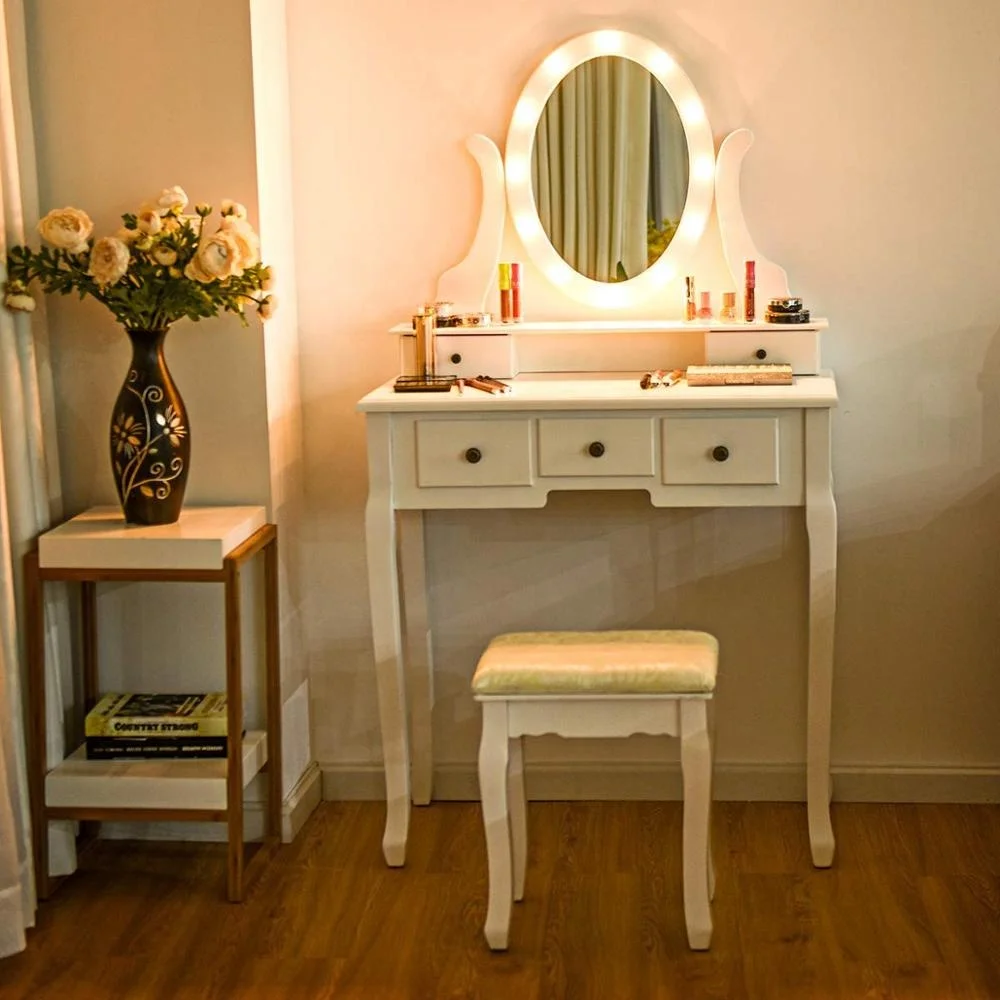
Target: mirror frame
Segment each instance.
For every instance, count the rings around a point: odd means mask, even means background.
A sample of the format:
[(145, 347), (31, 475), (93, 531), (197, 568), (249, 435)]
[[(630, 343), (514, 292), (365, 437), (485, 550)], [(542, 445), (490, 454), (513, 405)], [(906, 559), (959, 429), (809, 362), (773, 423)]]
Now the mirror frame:
[[(648, 39), (622, 31), (605, 29), (580, 35), (562, 44), (546, 57), (527, 82), (514, 109), (505, 147), (505, 180), (509, 209), (517, 232), (530, 259), (554, 285), (574, 299), (599, 308), (623, 308), (646, 298), (680, 274), (682, 266), (704, 232), (712, 206), (715, 174), (714, 142), (705, 109), (691, 80), (671, 56)], [(542, 227), (532, 189), (530, 164), (536, 129), (547, 100), (567, 74), (588, 60), (607, 55), (623, 56), (645, 67), (665, 89), (678, 110), (686, 139), (689, 163), (687, 197), (675, 236), (663, 254), (644, 272), (623, 282), (598, 282), (576, 271), (560, 256)]]

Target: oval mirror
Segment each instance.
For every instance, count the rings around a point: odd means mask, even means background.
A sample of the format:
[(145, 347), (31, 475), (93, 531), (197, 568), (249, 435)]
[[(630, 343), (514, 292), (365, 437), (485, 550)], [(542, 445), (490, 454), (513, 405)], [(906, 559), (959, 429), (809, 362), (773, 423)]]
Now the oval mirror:
[(516, 228), (532, 261), (556, 284), (577, 299), (598, 306), (625, 306), (646, 296), (679, 274), (703, 230), (711, 207), (714, 176), (714, 146), (704, 109), (690, 80), (667, 53), (646, 39), (620, 31), (598, 31), (573, 39), (554, 51), (532, 75), (515, 109), (507, 139), (505, 165), (508, 201)]

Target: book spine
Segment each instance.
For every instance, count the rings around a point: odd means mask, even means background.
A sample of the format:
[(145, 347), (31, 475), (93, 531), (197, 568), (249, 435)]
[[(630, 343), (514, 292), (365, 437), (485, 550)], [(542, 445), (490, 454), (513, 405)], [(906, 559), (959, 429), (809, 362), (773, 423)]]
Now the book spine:
[(125, 737), (86, 737), (86, 753), (88, 759), (111, 759), (115, 758), (138, 759), (184, 759), (225, 758), (227, 753), (228, 741), (226, 737), (131, 738)]
[(115, 716), (105, 718), (88, 716), (85, 722), (85, 736), (113, 738), (128, 737), (159, 737), (175, 739), (193, 737), (223, 737), (227, 735), (227, 720), (225, 715), (198, 719), (165, 717)]

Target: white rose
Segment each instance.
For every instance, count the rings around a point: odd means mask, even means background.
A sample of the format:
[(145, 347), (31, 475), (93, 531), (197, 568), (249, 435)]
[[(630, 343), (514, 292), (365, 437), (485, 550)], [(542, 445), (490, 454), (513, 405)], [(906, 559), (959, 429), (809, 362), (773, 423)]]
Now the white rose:
[(81, 253), (87, 249), (87, 242), (93, 231), (93, 222), (85, 212), (75, 208), (68, 207), (50, 211), (38, 224), (38, 231), (45, 241), (60, 249), (73, 253)]
[(175, 186), (163, 189), (152, 205), (160, 216), (182, 212), (188, 202), (188, 196), (180, 186)]
[(114, 284), (122, 278), (127, 271), (130, 259), (129, 248), (124, 242), (114, 237), (105, 237), (97, 240), (91, 253), (88, 273), (95, 278), (98, 285), (102, 288)]
[(236, 218), (245, 219), (247, 215), (247, 211), (244, 205), (238, 202), (228, 199), (224, 199), (221, 204), (220, 212), (223, 217), (235, 216)]
[(115, 237), (128, 245), (135, 241), (139, 236), (139, 231), (134, 229), (130, 229), (126, 227), (122, 227), (116, 232)]
[(168, 267), (176, 263), (177, 255), (176, 251), (166, 246), (160, 245), (154, 249), (152, 255), (158, 264)]
[(240, 245), (236, 236), (228, 231), (222, 229), (203, 240), (196, 253), (185, 269), (185, 275), (191, 279), (203, 283), (207, 283), (216, 280), (225, 280), (232, 276), (242, 274), (243, 270)]
[(162, 227), (162, 222), (160, 216), (157, 212), (151, 210), (147, 210), (140, 213), (137, 219), (137, 223), (138, 229), (145, 233), (152, 235), (159, 233)]
[(246, 268), (258, 263), (260, 259), (259, 238), (249, 223), (243, 218), (234, 215), (224, 216), (220, 225), (220, 230), (229, 233), (238, 243), (241, 261), (241, 268)]
[(8, 309), (16, 311), (31, 312), (35, 310), (36, 306), (35, 300), (28, 294), (21, 293), (7, 294), (4, 299), (4, 304)]
[(258, 307), (258, 312), (261, 318), (265, 320), (271, 318), (277, 306), (277, 299), (274, 295), (265, 297)]

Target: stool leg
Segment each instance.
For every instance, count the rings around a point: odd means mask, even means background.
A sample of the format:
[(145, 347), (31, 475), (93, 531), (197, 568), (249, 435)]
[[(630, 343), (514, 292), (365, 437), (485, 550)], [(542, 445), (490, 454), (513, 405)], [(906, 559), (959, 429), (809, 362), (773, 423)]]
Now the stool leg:
[(479, 780), (488, 859), (489, 886), (488, 905), (484, 931), (486, 939), (491, 949), (502, 950), (507, 948), (512, 902), (511, 842), (507, 796), (507, 776), (509, 747), (506, 702), (500, 701), (493, 703), (483, 701), (483, 722), (479, 756)]
[(706, 700), (689, 699), (681, 701), (681, 759), (684, 793), (683, 816), (683, 890), (685, 915), (689, 945), (694, 950), (707, 950), (713, 933), (709, 899), (708, 848), (710, 809), (711, 767), (711, 751), (707, 726)]
[(513, 860), (513, 897), (515, 901), (521, 901), (524, 895), (527, 843), (526, 801), (524, 779), (522, 738), (518, 737), (509, 740), (509, 759), (507, 789), (510, 819)]

